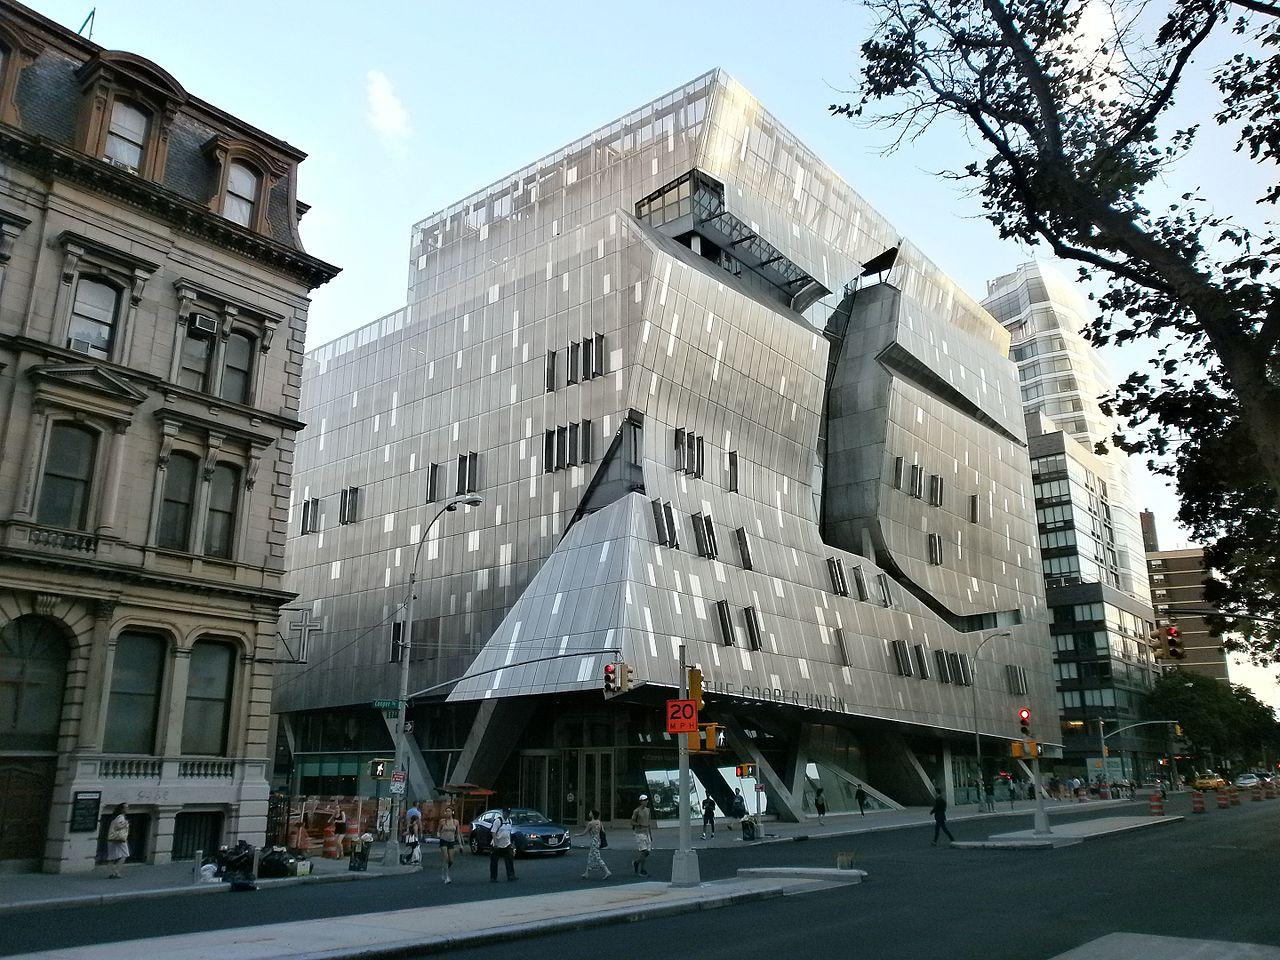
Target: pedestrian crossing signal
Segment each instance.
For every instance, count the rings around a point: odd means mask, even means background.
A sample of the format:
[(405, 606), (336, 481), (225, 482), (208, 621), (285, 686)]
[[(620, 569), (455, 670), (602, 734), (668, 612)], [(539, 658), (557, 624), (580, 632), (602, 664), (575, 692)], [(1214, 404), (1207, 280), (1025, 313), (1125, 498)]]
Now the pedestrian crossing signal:
[(389, 759), (374, 759), (369, 761), (368, 775), (370, 779), (379, 780), (387, 779), (391, 776), (391, 772), (394, 762)]
[(740, 779), (756, 777), (756, 765), (752, 763), (741, 764), (736, 766), (736, 776)]

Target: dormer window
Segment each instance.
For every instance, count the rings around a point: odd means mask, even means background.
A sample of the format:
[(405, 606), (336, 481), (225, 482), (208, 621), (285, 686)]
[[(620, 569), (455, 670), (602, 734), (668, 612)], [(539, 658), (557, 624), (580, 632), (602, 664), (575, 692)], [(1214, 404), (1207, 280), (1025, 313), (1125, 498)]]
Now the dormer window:
[(141, 169), (145, 150), (150, 119), (149, 114), (130, 101), (117, 98), (113, 103), (103, 156), (107, 161), (136, 173)]
[(223, 215), (234, 222), (246, 227), (252, 227), (255, 222), (255, 213), (261, 185), (261, 177), (251, 166), (235, 160), (229, 166), (223, 210)]

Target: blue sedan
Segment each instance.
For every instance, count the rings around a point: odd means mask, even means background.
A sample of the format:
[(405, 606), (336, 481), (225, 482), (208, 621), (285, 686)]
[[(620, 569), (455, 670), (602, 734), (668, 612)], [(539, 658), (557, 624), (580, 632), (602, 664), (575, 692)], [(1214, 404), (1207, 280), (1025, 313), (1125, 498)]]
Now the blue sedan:
[[(512, 823), (512, 839), (516, 855), (550, 854), (563, 855), (570, 850), (570, 838), (567, 826), (553, 822), (536, 810), (525, 808), (514, 808), (509, 812)], [(469, 839), (469, 848), (474, 855), (489, 851), (493, 821), (503, 812), (496, 809), (487, 811), (472, 821)]]

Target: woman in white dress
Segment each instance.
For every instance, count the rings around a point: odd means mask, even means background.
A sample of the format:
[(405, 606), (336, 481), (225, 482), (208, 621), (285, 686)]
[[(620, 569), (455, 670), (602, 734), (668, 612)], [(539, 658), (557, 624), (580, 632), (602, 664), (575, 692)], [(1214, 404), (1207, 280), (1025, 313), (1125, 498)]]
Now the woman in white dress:
[(577, 835), (581, 837), (586, 836), (590, 838), (586, 872), (582, 875), (583, 879), (608, 879), (611, 874), (601, 854), (602, 839), (604, 835), (604, 829), (597, 810), (589, 810), (588, 820), (583, 831)]
[(107, 874), (108, 878), (121, 878), (120, 867), (121, 863), (129, 858), (130, 854), (128, 840), (130, 825), (127, 817), (128, 809), (126, 804), (120, 803), (115, 809), (113, 818), (108, 828), (105, 860), (112, 864), (112, 870)]

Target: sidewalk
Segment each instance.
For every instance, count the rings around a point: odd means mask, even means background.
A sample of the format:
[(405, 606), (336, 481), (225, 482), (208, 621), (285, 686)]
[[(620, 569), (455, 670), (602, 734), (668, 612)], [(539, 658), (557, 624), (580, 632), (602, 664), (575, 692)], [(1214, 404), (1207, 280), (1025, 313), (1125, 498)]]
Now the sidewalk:
[[(828, 814), (821, 825), (812, 815), (801, 824), (765, 819), (762, 825), (763, 837), (750, 845), (843, 836), (931, 825), (932, 821), (928, 806), (870, 812), (864, 817), (855, 813)], [(1018, 799), (1010, 810), (1009, 802), (997, 803), (995, 813), (979, 812), (973, 804), (951, 808), (947, 821), (952, 824), (985, 819), (1025, 816), (1034, 812), (1035, 802)], [(1135, 800), (1046, 801), (1046, 810), (1051, 815), (1065, 815), (1106, 809), (1130, 807), (1145, 812), (1145, 799)], [(692, 823), (693, 844), (696, 849), (724, 848), (743, 844), (740, 828), (735, 822), (733, 830), (727, 829), (728, 819), (717, 818), (715, 837), (700, 841), (701, 822)], [(678, 846), (678, 826), (665, 824), (654, 829), (654, 849), (675, 850)]]
[[(0, 915), (15, 910), (86, 905), (154, 898), (181, 894), (204, 895), (230, 892), (230, 883), (192, 883), (194, 863), (182, 862), (161, 865), (139, 864), (125, 865), (120, 879), (107, 879), (105, 866), (86, 874), (0, 873)], [(311, 860), (313, 872), (310, 876), (260, 880), (256, 881), (263, 889), (298, 884), (354, 881), (409, 872), (410, 868), (396, 866), (384, 867), (371, 861), (367, 872), (348, 871), (348, 859), (318, 859)]]
[(735, 879), (711, 882), (694, 888), (676, 889), (664, 883), (634, 883), (504, 899), (501, 911), (461, 910), (455, 905), (349, 916), (333, 922), (292, 922), (53, 950), (21, 955), (26, 960), (136, 960), (140, 957), (161, 957), (167, 960), (276, 960), (305, 957), (329, 960), (417, 955), (482, 944), (526, 939), (551, 932), (589, 928), (828, 889), (841, 884), (800, 876), (794, 878), (742, 876)]
[(963, 841), (951, 843), (950, 848), (973, 849), (1046, 849), (1074, 845), (1085, 841), (1141, 829), (1146, 829), (1182, 821), (1185, 817), (1176, 816), (1115, 816), (1063, 823), (1051, 828), (1051, 833), (1047, 836), (1038, 835), (1031, 829), (995, 834), (982, 841)]

